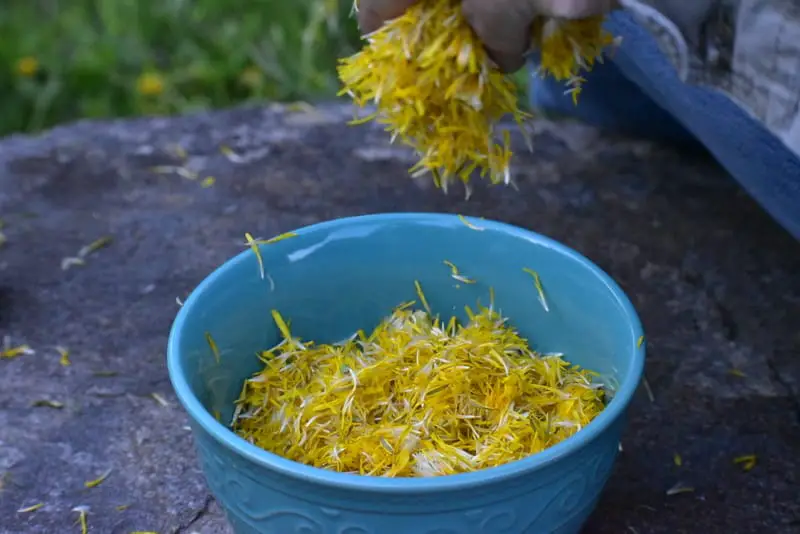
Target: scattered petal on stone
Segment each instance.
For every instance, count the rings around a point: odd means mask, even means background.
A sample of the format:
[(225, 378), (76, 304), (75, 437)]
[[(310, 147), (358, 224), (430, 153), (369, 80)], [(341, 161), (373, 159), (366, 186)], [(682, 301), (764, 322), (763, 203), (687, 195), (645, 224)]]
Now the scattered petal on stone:
[(40, 502), (26, 507), (23, 507), (17, 510), (17, 513), (29, 513), (41, 509), (44, 505), (45, 504)]
[(649, 400), (650, 400), (651, 403), (655, 403), (655, 397), (651, 387), (646, 377), (642, 377), (642, 382)]
[(175, 143), (167, 146), (167, 152), (172, 155), (182, 160), (187, 159), (188, 155), (186, 151), (180, 144)]
[(66, 271), (72, 267), (85, 265), (87, 257), (108, 246), (112, 243), (113, 239), (109, 236), (104, 236), (84, 246), (78, 251), (77, 255), (63, 258), (61, 262), (61, 269)]
[(750, 471), (756, 466), (757, 462), (757, 455), (752, 454), (740, 456), (734, 459), (733, 463), (740, 466), (744, 471)]
[(70, 357), (69, 359), (70, 354), (69, 350), (65, 347), (61, 346), (55, 346), (54, 349), (59, 353), (60, 357), (59, 361), (60, 365), (65, 366), (65, 367), (71, 365)]
[(692, 487), (683, 485), (682, 483), (678, 483), (666, 491), (666, 496), (672, 496), (687, 493), (692, 493), (696, 490)]
[(79, 257), (67, 257), (62, 259), (61, 264), (61, 269), (65, 271), (75, 266), (81, 266), (85, 265), (85, 261)]
[(0, 350), (0, 359), (12, 359), (24, 355), (30, 355), (35, 354), (34, 350), (30, 348), (30, 346), (26, 344), (22, 344), (14, 347), (10, 347)]
[(108, 246), (112, 243), (113, 239), (109, 236), (104, 236), (81, 248), (78, 252), (77, 256), (81, 258), (85, 258), (90, 255)]
[(156, 392), (152, 393), (151, 392), (151, 397), (160, 405), (163, 407), (168, 407), (169, 405), (168, 401), (160, 394)]
[(180, 166), (159, 166), (151, 168), (151, 171), (157, 174), (175, 174), (183, 178), (190, 180), (195, 180), (198, 178), (198, 174), (194, 171), (190, 169)]
[(84, 485), (87, 488), (93, 488), (98, 486), (106, 480), (112, 471), (112, 469), (108, 469), (108, 470), (101, 474), (98, 478), (85, 482)]
[(73, 508), (72, 511), (79, 514), (78, 522), (81, 528), (81, 534), (88, 534), (88, 525), (87, 516), (89, 511), (89, 507), (85, 505), (80, 505)]
[(32, 403), (32, 407), (47, 407), (57, 409), (61, 409), (65, 406), (63, 402), (46, 399), (40, 399), (42, 400), (37, 400)]
[(245, 159), (234, 151), (234, 150), (224, 144), (223, 146), (220, 146), (220, 152), (230, 161), (237, 164), (244, 163)]
[(292, 112), (312, 112), (316, 111), (314, 107), (310, 104), (306, 102), (302, 101), (297, 101), (295, 102), (290, 102), (285, 105), (286, 110)]

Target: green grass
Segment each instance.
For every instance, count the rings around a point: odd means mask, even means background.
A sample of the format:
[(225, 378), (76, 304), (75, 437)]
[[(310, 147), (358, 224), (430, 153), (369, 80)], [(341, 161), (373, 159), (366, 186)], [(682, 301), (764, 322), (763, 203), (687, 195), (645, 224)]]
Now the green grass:
[[(290, 100), (330, 96), (337, 90), (336, 58), (353, 52), (359, 45), (357, 29), (349, 14), (351, 7), (349, 0), (126, 0), (5, 0), (0, 8), (0, 118), (0, 133), (31, 131), (76, 118), (166, 114), (211, 107), (222, 107), (253, 99)], [(164, 92), (159, 95), (144, 97), (137, 92), (137, 78), (144, 72), (155, 72), (164, 78)], [(27, 77), (18, 73), (18, 60), (27, 57), (35, 58), (41, 66), (35, 75)]]
[[(354, 52), (361, 45), (356, 26), (350, 15), (352, 0), (3, 0), (0, 9), (0, 135), (16, 132), (34, 132), (62, 122), (78, 119), (181, 113), (200, 109), (221, 108), (244, 102), (270, 100), (312, 100), (334, 96), (339, 86), (335, 70), (337, 59)], [(159, 94), (143, 95), (137, 89), (137, 80), (145, 73), (163, 80), (163, 89)], [(19, 71), (22, 58), (33, 58), (39, 67), (27, 75)]]

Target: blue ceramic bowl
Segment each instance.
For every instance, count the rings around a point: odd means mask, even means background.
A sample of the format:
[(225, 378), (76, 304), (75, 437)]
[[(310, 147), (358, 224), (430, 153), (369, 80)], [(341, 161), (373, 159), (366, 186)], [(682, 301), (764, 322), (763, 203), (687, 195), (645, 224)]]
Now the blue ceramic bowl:
[[(237, 534), (575, 534), (593, 510), (615, 462), (627, 407), (642, 376), (644, 351), (636, 342), (643, 333), (636, 312), (619, 286), (585, 257), (546, 237), (498, 222), (470, 219), (483, 230), (472, 229), (455, 216), (432, 214), (383, 214), (335, 220), (299, 229), (296, 237), (260, 247), (266, 267), (276, 286), (261, 279), (255, 255), (248, 250), (224, 264), (199, 285), (180, 310), (169, 337), (168, 368), (175, 391), (189, 415), (202, 468), (210, 488)], [(276, 307), (291, 323), (294, 335), (326, 343), (341, 340), (360, 328), (372, 328), (400, 302), (415, 299), (414, 280), (419, 280), (434, 311), (443, 315), (460, 314), (465, 304), (488, 301), (488, 289), (494, 287), (497, 306), (540, 352), (564, 352), (568, 360), (604, 374), (616, 387), (615, 395), (603, 413), (577, 435), (541, 453), (509, 464), (472, 473), (430, 478), (393, 479), (342, 474), (301, 465), (262, 450), (237, 437), (226, 425), (244, 380), (260, 368), (254, 353), (276, 343), (280, 338), (269, 311)], [(522, 271), (525, 266), (539, 272), (547, 296), (549, 313), (541, 306), (531, 276)], [(452, 278), (444, 260), (451, 261), (478, 283), (464, 286)], [(204, 335), (210, 332), (222, 355), (218, 365)]]

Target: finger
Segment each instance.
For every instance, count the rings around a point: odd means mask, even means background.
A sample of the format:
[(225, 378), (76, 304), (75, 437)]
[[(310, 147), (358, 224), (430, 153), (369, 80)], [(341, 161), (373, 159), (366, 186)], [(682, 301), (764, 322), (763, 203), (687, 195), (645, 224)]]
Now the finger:
[(516, 0), (463, 0), (463, 11), (466, 18), (484, 45), (490, 56), (504, 72), (514, 72), (524, 65), (524, 56), (530, 45), (530, 26), (536, 13), (532, 2)]
[(393, 19), (403, 14), (417, 0), (359, 0), (357, 16), (360, 30), (366, 34), (374, 31), (381, 27), (387, 21)]
[(601, 15), (619, 7), (619, 0), (528, 0), (539, 14), (552, 17), (567, 18), (584, 18), (597, 15)]
[(524, 54), (508, 54), (487, 49), (490, 58), (501, 72), (506, 73), (514, 73), (524, 66), (525, 62), (525, 58)]

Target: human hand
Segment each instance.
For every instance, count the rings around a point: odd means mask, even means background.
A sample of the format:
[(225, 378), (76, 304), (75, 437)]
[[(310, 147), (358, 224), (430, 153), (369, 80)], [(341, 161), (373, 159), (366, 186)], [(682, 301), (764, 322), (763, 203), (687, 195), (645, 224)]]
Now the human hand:
[[(618, 6), (618, 0), (463, 0), (463, 13), (488, 51), (490, 56), (500, 69), (507, 72), (516, 71), (524, 65), (524, 55), (530, 47), (531, 25), (536, 16), (542, 16), (572, 19), (604, 14)], [(358, 21), (362, 32), (368, 33), (377, 29), (385, 22), (399, 16), (418, 0), (359, 0)]]

